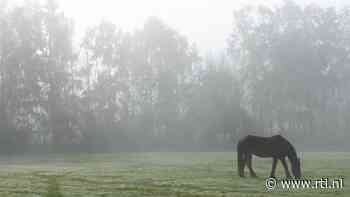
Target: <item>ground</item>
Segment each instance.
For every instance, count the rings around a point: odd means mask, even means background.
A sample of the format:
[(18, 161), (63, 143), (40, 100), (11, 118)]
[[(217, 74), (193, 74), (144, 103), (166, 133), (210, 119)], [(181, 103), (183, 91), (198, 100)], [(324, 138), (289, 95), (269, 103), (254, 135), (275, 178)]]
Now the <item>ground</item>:
[[(218, 197), (231, 196), (303, 196), (350, 196), (350, 189), (347, 185), (347, 180), (350, 176), (350, 153), (303, 153), (302, 158), (303, 177), (317, 179), (325, 177), (331, 178), (344, 178), (344, 189), (310, 189), (276, 192), (267, 192), (265, 188), (265, 180), (271, 171), (271, 159), (253, 158), (253, 166), (260, 178), (241, 178), (237, 177), (235, 154), (228, 152), (168, 153), (128, 153), (106, 154), (78, 154), (41, 156), (1, 157), (0, 162), (0, 196), (28, 196), (32, 197), (41, 196), (45, 197), (96, 196), (106, 197), (113, 196), (147, 196), (151, 197), (162, 196), (187, 196), (191, 197), (198, 196)], [(278, 163), (277, 178), (284, 178), (282, 166)]]

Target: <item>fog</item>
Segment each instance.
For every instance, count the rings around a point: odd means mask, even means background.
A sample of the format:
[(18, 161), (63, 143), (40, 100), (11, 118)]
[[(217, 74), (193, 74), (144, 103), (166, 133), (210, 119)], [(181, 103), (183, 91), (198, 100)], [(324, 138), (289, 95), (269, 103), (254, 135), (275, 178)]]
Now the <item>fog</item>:
[[(233, 18), (233, 11), (246, 6), (253, 6), (262, 5), (270, 7), (280, 6), (284, 0), (236, 0), (232, 1), (222, 0), (180, 0), (176, 1), (166, 0), (157, 0), (143, 1), (135, 0), (123, 1), (93, 0), (85, 1), (77, 0), (73, 1), (69, 0), (59, 0), (61, 7), (67, 15), (74, 19), (76, 27), (76, 35), (82, 36), (86, 28), (97, 23), (102, 19), (106, 19), (114, 23), (125, 30), (130, 31), (141, 28), (149, 16), (156, 16), (165, 22), (170, 26), (187, 37), (191, 41), (195, 42), (200, 52), (204, 55), (211, 53), (222, 53), (227, 48), (227, 36), (232, 32)], [(301, 6), (312, 4), (316, 4), (323, 7), (329, 7), (333, 6), (338, 8), (350, 4), (345, 0), (299, 0), (295, 1)], [(85, 9), (79, 9), (83, 4)]]
[(184, 1), (134, 1), (71, 1), (59, 0), (55, 1), (0, 1), (0, 152), (8, 154), (67, 152), (175, 151), (232, 151), (239, 139), (249, 134), (264, 136), (281, 134), (298, 146), (298, 151), (349, 151), (350, 123), (350, 55), (350, 10), (346, 1)]

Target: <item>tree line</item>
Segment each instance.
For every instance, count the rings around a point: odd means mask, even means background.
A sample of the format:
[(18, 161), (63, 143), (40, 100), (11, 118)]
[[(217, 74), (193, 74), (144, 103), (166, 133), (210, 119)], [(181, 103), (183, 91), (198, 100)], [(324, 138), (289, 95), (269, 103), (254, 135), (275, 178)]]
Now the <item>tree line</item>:
[(0, 5), (0, 152), (51, 151), (82, 151), (197, 150), (224, 150), (232, 147), (239, 137), (251, 132), (268, 136), (275, 127), (284, 128), (280, 132), (305, 147), (317, 147), (329, 143), (329, 148), (348, 147), (345, 140), (349, 138), (350, 118), (349, 92), (350, 9), (323, 8), (313, 5), (302, 7), (289, 0), (279, 7), (246, 7), (234, 12), (232, 32), (228, 37), (227, 54), (201, 57), (194, 43), (156, 17), (150, 17), (141, 28), (131, 32), (124, 31), (114, 23), (105, 20), (87, 29), (83, 37), (77, 41), (74, 36), (74, 21), (66, 16), (55, 1), (47, 1), (42, 4), (32, 2), (16, 6)]

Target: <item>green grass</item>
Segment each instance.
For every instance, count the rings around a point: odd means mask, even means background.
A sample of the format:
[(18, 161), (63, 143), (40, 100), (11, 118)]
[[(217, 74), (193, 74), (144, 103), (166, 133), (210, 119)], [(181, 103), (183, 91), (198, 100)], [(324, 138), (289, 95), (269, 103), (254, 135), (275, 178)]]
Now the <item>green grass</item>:
[[(35, 197), (39, 196), (48, 197), (93, 196), (108, 197), (147, 196), (151, 197), (164, 196), (169, 197), (176, 196), (191, 197), (206, 196), (210, 197), (239, 196), (315, 196), (319, 197), (328, 196), (350, 196), (350, 190), (347, 184), (350, 173), (350, 153), (304, 153), (302, 161), (303, 175), (308, 178), (317, 179), (324, 177), (334, 178), (343, 177), (345, 185), (343, 189), (296, 190), (292, 192), (283, 191), (279, 192), (266, 192), (264, 179), (269, 175), (271, 168), (271, 159), (253, 158), (253, 165), (259, 177), (255, 179), (251, 178), (238, 178), (236, 171), (236, 161), (232, 164), (233, 153), (216, 152), (202, 153), (145, 153), (87, 154), (52, 155), (48, 158), (39, 157), (23, 158), (19, 157), (5, 158), (0, 159), (0, 196), (22, 196)], [(283, 170), (279, 162), (277, 176), (280, 178), (284, 177)]]

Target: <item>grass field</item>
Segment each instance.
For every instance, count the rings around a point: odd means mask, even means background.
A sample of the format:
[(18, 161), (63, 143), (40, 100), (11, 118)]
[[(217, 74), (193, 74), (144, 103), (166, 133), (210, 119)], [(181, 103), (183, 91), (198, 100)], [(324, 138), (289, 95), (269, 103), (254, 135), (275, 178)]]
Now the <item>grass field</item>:
[[(199, 153), (129, 153), (107, 154), (92, 154), (52, 155), (48, 157), (1, 157), (0, 162), (0, 196), (28, 196), (32, 197), (39, 196), (49, 197), (90, 196), (148, 196), (152, 197), (161, 196), (187, 196), (191, 197), (198, 196), (260, 196), (315, 196), (319, 197), (326, 196), (350, 196), (350, 190), (346, 183), (350, 177), (350, 153), (304, 153), (302, 161), (303, 175), (308, 178), (318, 179), (324, 177), (335, 178), (344, 177), (344, 189), (310, 189), (276, 192), (267, 192), (265, 188), (265, 178), (269, 175), (271, 167), (271, 159), (264, 159), (254, 158), (253, 165), (259, 177), (255, 179), (251, 178), (239, 178), (232, 164), (233, 153), (213, 152), (207, 153), (201, 152)], [(280, 163), (278, 163), (278, 170), (277, 177), (283, 178), (284, 174)]]

